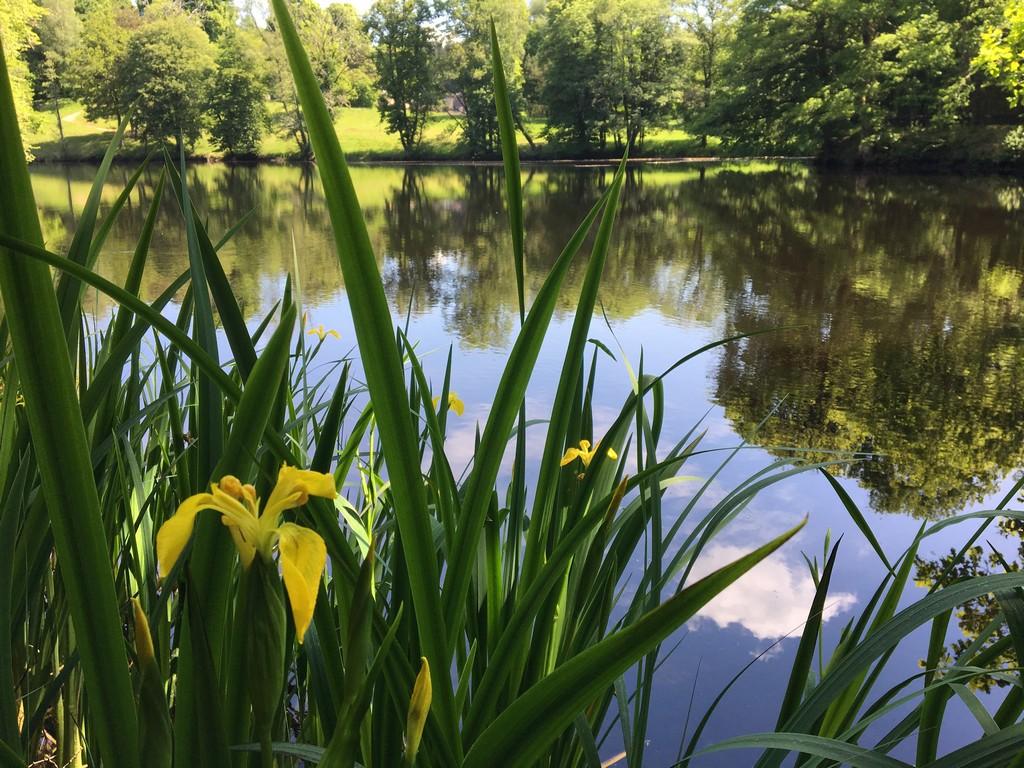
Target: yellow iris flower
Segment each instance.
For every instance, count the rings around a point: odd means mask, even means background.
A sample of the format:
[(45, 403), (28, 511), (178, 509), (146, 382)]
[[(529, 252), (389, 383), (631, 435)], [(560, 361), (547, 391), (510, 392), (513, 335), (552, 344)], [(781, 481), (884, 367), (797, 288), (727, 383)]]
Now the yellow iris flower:
[(281, 523), (280, 518), (285, 511), (303, 506), (311, 496), (333, 499), (337, 495), (333, 475), (283, 465), (279, 473), (277, 483), (261, 513), (260, 502), (252, 485), (241, 483), (236, 477), (228, 475), (211, 484), (211, 492), (194, 495), (185, 500), (158, 531), (156, 541), (159, 572), (166, 576), (174, 566), (188, 542), (193, 530), (196, 514), (207, 509), (220, 513), (222, 522), (232, 535), (243, 566), (248, 569), (257, 553), (267, 561), (272, 561), (274, 546), (278, 549), (282, 574), (294, 618), (297, 639), (301, 643), (312, 618), (319, 584), (326, 562), (326, 549), (323, 539), (313, 530), (291, 523)]
[[(462, 416), (464, 412), (465, 407), (464, 403), (455, 392), (449, 392), (448, 397), (448, 408), (456, 413), (457, 416)], [(441, 400), (440, 396), (433, 396), (432, 403), (434, 408), (436, 409)]]
[(322, 323), (317, 326), (311, 328), (307, 331), (307, 335), (314, 335), (318, 337), (321, 342), (328, 336), (331, 336), (336, 339), (341, 339), (339, 332), (333, 329), (325, 329)]
[[(592, 448), (589, 440), (580, 440), (578, 448), (572, 447), (567, 449), (560, 462), (560, 466), (566, 466), (578, 458), (582, 461), (585, 467), (589, 466), (599, 447), (599, 443)], [(612, 448), (607, 449), (607, 457), (613, 460), (618, 458), (617, 454)]]

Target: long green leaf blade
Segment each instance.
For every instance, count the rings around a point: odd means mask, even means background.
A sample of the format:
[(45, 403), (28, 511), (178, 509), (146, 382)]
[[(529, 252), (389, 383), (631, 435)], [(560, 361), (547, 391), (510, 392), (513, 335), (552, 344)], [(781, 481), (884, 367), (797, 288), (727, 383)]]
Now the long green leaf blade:
[[(91, 721), (104, 762), (111, 766), (136, 766), (138, 759), (135, 709), (117, 601), (88, 445), (61, 319), (49, 271), (41, 264), (0, 253), (0, 288), (25, 399), (25, 406), (62, 576), (67, 594), (90, 702)], [(41, 246), (42, 237), (23, 151), (4, 54), (0, 43), (0, 194), (0, 232)]]
[(435, 709), (446, 735), (458, 750), (459, 741), (449, 669), (450, 655), (438, 587), (440, 580), (419, 463), (416, 432), (410, 413), (401, 360), (393, 334), (393, 324), (366, 226), (343, 153), (317, 82), (284, 0), (273, 0), (273, 6), (317, 161), (349, 300), (366, 379), (381, 437), (407, 570), (417, 576), (410, 583), (422, 650), (430, 663)]
[(633, 664), (722, 591), (791, 538), (804, 526), (801, 524), (734, 562), (718, 570), (683, 590), (626, 628), (611, 635), (564, 663), (517, 699), (486, 728), (467, 754), (463, 768), (484, 768), (491, 765), (498, 754), (507, 765), (529, 765), (543, 755), (551, 742), (573, 723), (576, 716)]

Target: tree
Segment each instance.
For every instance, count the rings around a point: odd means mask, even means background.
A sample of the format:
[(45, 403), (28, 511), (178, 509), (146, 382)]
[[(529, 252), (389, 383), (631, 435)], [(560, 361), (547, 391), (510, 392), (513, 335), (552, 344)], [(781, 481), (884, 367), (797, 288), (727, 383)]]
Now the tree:
[(692, 70), (699, 94), (695, 121), (701, 130), (701, 146), (707, 146), (707, 130), (713, 99), (717, 88), (722, 59), (730, 46), (735, 18), (735, 2), (731, 0), (688, 0), (680, 10), (684, 26), (692, 37), (691, 54), (693, 61)]
[(555, 136), (579, 145), (604, 147), (610, 136), (618, 147), (642, 144), (646, 129), (665, 120), (675, 101), (674, 90), (682, 52), (680, 39), (672, 22), (669, 4), (657, 0), (556, 0), (548, 5), (544, 39), (539, 51), (546, 71), (542, 96), (548, 110), (549, 128)]
[(447, 83), (448, 90), (456, 95), (463, 109), (462, 126), (463, 141), (473, 155), (491, 155), (497, 150), (498, 130), (494, 101), (491, 56), (490, 21), (494, 22), (501, 47), (506, 77), (514, 107), (522, 84), (522, 61), (528, 22), (526, 3), (501, 0), (451, 0), (447, 18), (451, 42), (446, 53), (445, 69), (451, 73)]
[(46, 12), (37, 22), (39, 44), (32, 52), (29, 62), (33, 65), (37, 98), (50, 100), (56, 116), (62, 155), (64, 153), (64, 132), (59, 103), (68, 89), (68, 77), (72, 62), (72, 54), (82, 34), (82, 22), (76, 13), (73, 0), (42, 0), (41, 4)]
[(124, 82), (122, 78), (124, 61), (129, 38), (142, 23), (138, 13), (122, 7), (114, 0), (94, 0), (83, 20), (83, 28), (77, 45), (71, 54), (72, 64), (69, 73), (71, 91), (82, 102), (88, 119), (113, 118), (120, 121), (127, 108)]
[(419, 143), (431, 109), (436, 105), (440, 95), (437, 66), (439, 48), (432, 26), (433, 14), (426, 0), (377, 0), (366, 16), (366, 28), (374, 45), (373, 54), (377, 75), (376, 85), (380, 92), (377, 104), (378, 110), (389, 131), (397, 134), (406, 153), (414, 151)]
[[(309, 59), (312, 69), (325, 103), (333, 117), (341, 107), (349, 103), (351, 92), (351, 82), (340, 43), (337, 28), (330, 13), (312, 0), (289, 0), (290, 12)], [(268, 71), (267, 79), (269, 92), (280, 107), (273, 116), (275, 129), (288, 134), (296, 141), (299, 157), (306, 160), (312, 157), (312, 148), (281, 38), (271, 19), (263, 35), (266, 46)]]
[(334, 26), (337, 39), (347, 71), (349, 90), (347, 96), (348, 104), (355, 107), (369, 107), (373, 105), (376, 97), (374, 84), (376, 77), (373, 47), (363, 21), (359, 16), (355, 8), (349, 3), (332, 3), (325, 8)]
[(546, 21), (538, 49), (538, 56), (544, 71), (540, 97), (547, 111), (549, 132), (559, 139), (578, 146), (603, 145), (611, 110), (600, 89), (602, 62), (594, 0), (554, 0), (546, 7)]
[(156, 16), (155, 20), (143, 24), (129, 41), (120, 70), (126, 103), (131, 105), (131, 119), (134, 129), (146, 140), (163, 140), (180, 135), (188, 145), (192, 145), (201, 133), (210, 80), (215, 68), (213, 49), (205, 32), (192, 18), (170, 6), (162, 6), (157, 13), (152, 7), (146, 16)]
[(838, 160), (868, 160), (900, 153), (916, 157), (962, 145), (969, 124), (985, 119), (975, 98), (977, 82), (971, 67), (981, 39), (979, 30), (996, 5), (989, 3), (948, 3), (943, 0), (812, 0), (798, 4), (746, 0), (739, 15), (732, 47), (720, 80), (722, 91), (712, 117), (732, 146), (775, 153), (812, 154)]
[(624, 145), (630, 150), (643, 143), (646, 131), (664, 120), (669, 113), (675, 100), (673, 92), (675, 73), (681, 60), (681, 42), (672, 27), (670, 9), (667, 3), (656, 0), (616, 0), (598, 11), (598, 20), (603, 31), (601, 36), (610, 46), (609, 52), (602, 56), (607, 65), (602, 69), (601, 85), (603, 96), (613, 106), (611, 127), (618, 146)]
[(218, 147), (232, 156), (253, 154), (258, 151), (266, 115), (265, 103), (267, 92), (261, 65), (241, 31), (231, 31), (221, 37), (215, 72), (211, 88), (209, 107), (212, 119), (210, 130), (211, 136)]
[(222, 35), (231, 33), (236, 23), (237, 11), (232, 0), (178, 0), (183, 10), (199, 17), (203, 27), (211, 40), (218, 41)]
[(982, 28), (980, 47), (974, 63), (992, 79), (1008, 91), (1008, 99), (1013, 106), (1024, 106), (1024, 68), (1020, 65), (1024, 57), (1024, 0), (1007, 0), (1000, 18), (987, 24)]
[(37, 123), (37, 117), (32, 106), (32, 91), (29, 69), (23, 55), (27, 50), (38, 43), (38, 37), (34, 29), (34, 23), (46, 12), (31, 0), (4, 0), (0, 5), (0, 41), (13, 92), (20, 128), (23, 135), (34, 128)]

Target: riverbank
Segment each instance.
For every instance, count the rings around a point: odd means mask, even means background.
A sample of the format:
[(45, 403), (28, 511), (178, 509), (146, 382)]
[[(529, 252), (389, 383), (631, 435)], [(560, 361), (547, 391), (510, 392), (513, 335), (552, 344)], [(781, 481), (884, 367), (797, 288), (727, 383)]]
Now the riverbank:
[[(934, 172), (987, 172), (1018, 173), (1024, 170), (1024, 149), (1008, 138), (1011, 126), (972, 126), (943, 141), (911, 141), (874, 155), (825, 159), (789, 156), (785, 159), (812, 160), (822, 165), (846, 168), (879, 168), (897, 171)], [(343, 108), (334, 122), (350, 163), (492, 163), (498, 160), (474, 157), (460, 141), (459, 116), (437, 113), (430, 117), (421, 146), (415, 154), (405, 154), (397, 137), (387, 133), (374, 108)], [(39, 126), (25, 137), (36, 163), (99, 163), (116, 128), (113, 120), (88, 120), (81, 105), (71, 102), (61, 109), (64, 139), (61, 143), (54, 111), (39, 112)], [(751, 148), (731, 147), (729, 152), (720, 152), (718, 139), (711, 137), (703, 147), (699, 138), (678, 127), (650, 131), (641, 150), (634, 153), (633, 162), (706, 162), (753, 159), (784, 159)], [(604, 151), (588, 148), (581, 150), (544, 139), (544, 121), (534, 120), (526, 123), (532, 142), (519, 133), (519, 152), (523, 162), (616, 163), (622, 151), (610, 146)], [(288, 163), (298, 161), (296, 143), (289, 137), (268, 132), (262, 140), (259, 154), (245, 158), (228, 159), (203, 134), (188, 155), (193, 162)], [(134, 162), (146, 156), (151, 148), (140, 141), (127, 136), (117, 161)]]
[[(348, 158), (354, 161), (467, 161), (475, 159), (459, 140), (459, 118), (439, 112), (430, 117), (420, 149), (411, 156), (404, 152), (397, 136), (387, 133), (374, 108), (344, 108), (339, 111), (335, 124)], [(68, 103), (62, 108), (61, 119), (64, 131), (64, 142), (60, 141), (56, 115), (53, 111), (39, 112), (40, 123), (36, 131), (26, 136), (35, 162), (98, 162), (102, 157), (116, 128), (114, 120), (89, 120), (80, 104)], [(643, 145), (643, 156), (655, 159), (676, 158), (697, 155), (714, 157), (717, 142), (711, 141), (709, 147), (701, 147), (699, 138), (677, 128), (652, 131)], [(523, 160), (587, 160), (614, 159), (620, 152), (610, 147), (607, 152), (573, 152), (571, 147), (547, 142), (542, 136), (545, 124), (541, 121), (530, 121), (525, 125), (531, 135), (532, 143), (520, 134), (520, 152)], [(269, 133), (264, 136), (258, 155), (245, 160), (251, 162), (287, 162), (297, 160), (297, 146), (290, 137)], [(204, 134), (192, 149), (190, 159), (197, 161), (220, 161), (225, 159)], [(128, 136), (118, 157), (121, 161), (143, 158), (150, 149), (143, 143)]]

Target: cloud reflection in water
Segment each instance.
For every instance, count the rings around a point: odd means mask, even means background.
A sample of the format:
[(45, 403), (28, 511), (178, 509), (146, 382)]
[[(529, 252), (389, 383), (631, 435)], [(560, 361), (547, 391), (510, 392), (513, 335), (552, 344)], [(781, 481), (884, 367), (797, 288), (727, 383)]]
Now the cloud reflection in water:
[[(708, 619), (721, 629), (737, 623), (760, 640), (776, 639), (793, 632), (798, 635), (806, 618), (815, 590), (810, 574), (802, 562), (790, 563), (777, 554), (758, 565), (719, 595), (700, 612), (692, 623), (695, 629)], [(690, 583), (734, 561), (748, 553), (748, 549), (736, 545), (713, 544), (702, 554), (692, 572)], [(855, 594), (842, 592), (830, 592), (824, 613), (825, 622), (850, 608), (857, 602)]]

